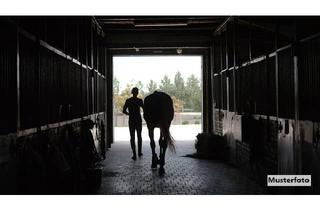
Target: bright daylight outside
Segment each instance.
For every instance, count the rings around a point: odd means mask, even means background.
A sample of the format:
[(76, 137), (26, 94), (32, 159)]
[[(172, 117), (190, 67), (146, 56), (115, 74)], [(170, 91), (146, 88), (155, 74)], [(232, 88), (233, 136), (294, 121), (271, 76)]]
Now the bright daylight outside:
[[(175, 113), (170, 129), (173, 138), (178, 141), (195, 140), (197, 134), (201, 132), (201, 127), (202, 119), (201, 115), (202, 99), (201, 71), (202, 65), (202, 56), (120, 56), (113, 58), (113, 72), (114, 76), (113, 81), (114, 122), (114, 141), (129, 141), (130, 138), (128, 124), (128, 116), (122, 113), (122, 111), (125, 101), (132, 96), (131, 91), (132, 87), (136, 87), (140, 90), (138, 97), (143, 99), (148, 95), (152, 93), (156, 90), (165, 92), (170, 95), (173, 101)], [(142, 141), (149, 141), (148, 131), (144, 120), (143, 119), (142, 136)], [(159, 129), (155, 129), (155, 139), (159, 139)], [(143, 116), (142, 109), (140, 114)]]

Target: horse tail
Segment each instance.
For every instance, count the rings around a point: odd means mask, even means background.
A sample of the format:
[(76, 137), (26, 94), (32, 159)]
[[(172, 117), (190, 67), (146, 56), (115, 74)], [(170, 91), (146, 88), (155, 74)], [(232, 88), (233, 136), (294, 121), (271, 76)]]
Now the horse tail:
[(169, 128), (171, 126), (168, 126), (164, 124), (163, 123), (160, 127), (160, 129), (165, 141), (166, 141), (168, 146), (169, 146), (170, 151), (175, 152), (176, 152), (175, 147), (175, 141), (173, 137), (171, 135)]

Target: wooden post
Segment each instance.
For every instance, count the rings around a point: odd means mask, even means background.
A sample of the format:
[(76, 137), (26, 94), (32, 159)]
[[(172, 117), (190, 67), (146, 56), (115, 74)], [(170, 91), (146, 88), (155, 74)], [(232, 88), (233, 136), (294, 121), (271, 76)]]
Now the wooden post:
[(299, 112), (299, 72), (298, 63), (299, 49), (300, 51), (299, 45), (297, 41), (298, 39), (296, 23), (295, 24), (295, 43), (293, 46), (293, 58), (294, 78), (294, 97), (295, 105), (294, 103), (295, 109), (295, 120), (294, 139), (293, 143), (294, 149), (294, 161), (295, 173), (299, 175), (302, 171), (302, 155), (301, 150), (302, 142), (300, 137), (300, 133)]
[(229, 64), (228, 49), (228, 43), (229, 45), (228, 40), (228, 30), (229, 26), (228, 28), (228, 23), (226, 24), (225, 33), (225, 50), (226, 48), (225, 56), (226, 68), (224, 69), (229, 69)]
[(202, 113), (203, 111), (203, 132), (209, 133), (212, 132), (212, 111), (211, 107), (212, 101), (211, 79), (210, 63), (209, 56), (209, 52), (208, 50), (203, 54), (202, 59), (203, 81), (203, 93), (202, 97), (203, 103), (203, 108)]
[(20, 56), (19, 52), (20, 48), (19, 35), (20, 37), (19, 27), (17, 27), (16, 36), (16, 63), (17, 67), (16, 71), (17, 81), (16, 80), (17, 84), (17, 126), (16, 130), (19, 135), (19, 133), (21, 127), (20, 110)]
[(234, 18), (233, 25), (233, 62), (233, 67), (234, 67), (232, 72), (233, 74), (233, 98), (234, 104), (233, 102), (234, 107), (234, 111), (235, 113), (237, 112), (237, 108), (236, 93), (236, 76), (235, 74), (237, 62), (236, 63), (237, 47), (236, 42), (236, 38), (237, 32), (236, 34), (237, 26), (237, 20), (238, 19)]
[(250, 25), (249, 32), (249, 59), (251, 62), (252, 58), (252, 27), (250, 23), (249, 27)]
[(221, 60), (220, 67), (221, 68), (219, 73), (220, 75), (220, 93), (221, 91), (220, 95), (221, 105), (220, 109), (223, 109), (224, 104), (223, 87), (223, 80), (222, 73), (221, 73), (223, 69), (222, 65), (223, 61), (222, 46), (222, 39), (220, 35), (220, 59)]
[[(215, 133), (215, 105), (214, 88), (214, 61), (215, 63), (214, 56), (214, 41), (212, 41), (212, 45), (210, 49), (210, 56), (211, 66), (210, 70), (211, 74), (211, 85), (210, 90), (211, 88), (211, 93), (212, 97), (210, 106), (212, 110), (211, 118), (212, 124), (212, 132)], [(202, 117), (203, 119), (203, 116)]]
[(294, 71), (294, 85), (295, 105), (295, 124), (294, 143), (294, 151), (295, 172), (298, 174), (302, 173), (301, 172), (301, 145), (302, 143), (300, 137), (299, 115), (299, 96), (298, 69), (298, 56), (295, 52), (293, 57)]
[(77, 47), (76, 45), (77, 49), (77, 60), (80, 61), (80, 51), (79, 53), (80, 49), (80, 34), (79, 32), (80, 28), (79, 23), (80, 19), (77, 19), (76, 28), (77, 26), (76, 30), (77, 42)]
[(111, 147), (111, 145), (114, 141), (113, 128), (113, 66), (113, 60), (112, 62), (113, 57), (110, 51), (108, 49), (107, 54), (107, 62), (106, 81), (107, 86), (106, 88), (107, 92), (106, 97), (107, 97), (106, 104), (106, 108), (107, 108), (106, 112), (107, 122), (106, 120), (107, 128), (107, 147)]
[(276, 90), (276, 117), (278, 121), (279, 113), (279, 84), (277, 83), (279, 83), (278, 79), (279, 81), (278, 64), (278, 54), (277, 50), (278, 46), (278, 26), (276, 26), (275, 41), (275, 78), (276, 82), (275, 80)]
[(208, 80), (208, 84), (207, 88), (208, 88), (207, 92), (208, 96), (208, 102), (207, 106), (208, 110), (208, 132), (211, 133), (213, 132), (213, 113), (214, 115), (213, 108), (213, 77), (211, 53), (213, 51), (209, 50), (212, 48), (209, 48), (206, 52), (207, 62), (206, 69), (207, 67)]
[(95, 83), (96, 87), (96, 112), (99, 113), (99, 96), (100, 98), (99, 90), (100, 92), (99, 87), (99, 80), (101, 76), (99, 73), (99, 69), (101, 71), (99, 67), (99, 45), (98, 40), (100, 39), (97, 39), (96, 44), (97, 42), (96, 51), (96, 55), (97, 65), (96, 67), (97, 71), (96, 84)]

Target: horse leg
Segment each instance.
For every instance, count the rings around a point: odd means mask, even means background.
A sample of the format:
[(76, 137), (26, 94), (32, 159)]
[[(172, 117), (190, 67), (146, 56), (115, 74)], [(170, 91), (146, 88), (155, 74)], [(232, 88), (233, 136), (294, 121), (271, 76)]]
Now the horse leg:
[(159, 158), (161, 162), (161, 158), (163, 151), (162, 143), (163, 145), (162, 141), (165, 139), (163, 139), (163, 135), (160, 130), (160, 134), (159, 143), (160, 151)]
[(165, 162), (165, 155), (167, 147), (167, 142), (165, 138), (161, 138), (163, 139), (159, 141), (160, 147), (160, 162), (159, 175), (163, 175), (165, 172), (164, 168)]
[(150, 144), (152, 151), (152, 163), (151, 168), (156, 168), (158, 163), (158, 159), (157, 155), (155, 151), (155, 147), (156, 147), (154, 139), (154, 128), (148, 128), (149, 136), (150, 140)]

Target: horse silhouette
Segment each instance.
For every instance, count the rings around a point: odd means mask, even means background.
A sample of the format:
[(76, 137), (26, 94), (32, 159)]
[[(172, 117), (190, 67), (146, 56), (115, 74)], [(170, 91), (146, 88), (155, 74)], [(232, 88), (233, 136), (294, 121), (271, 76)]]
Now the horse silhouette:
[[(173, 101), (169, 95), (163, 92), (156, 91), (145, 98), (144, 103), (144, 112), (143, 116), (147, 124), (150, 140), (150, 144), (152, 151), (152, 163), (151, 168), (157, 168), (158, 163), (160, 165), (159, 174), (162, 175), (165, 173), (164, 167), (165, 163), (165, 156), (167, 145), (173, 151), (175, 151), (174, 139), (172, 137), (169, 130), (171, 123), (173, 119), (174, 115)], [(160, 151), (159, 160), (155, 151), (154, 130), (156, 127), (160, 128), (160, 137), (159, 141)]]

